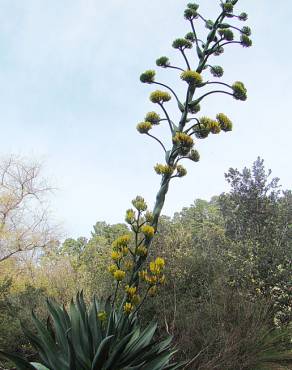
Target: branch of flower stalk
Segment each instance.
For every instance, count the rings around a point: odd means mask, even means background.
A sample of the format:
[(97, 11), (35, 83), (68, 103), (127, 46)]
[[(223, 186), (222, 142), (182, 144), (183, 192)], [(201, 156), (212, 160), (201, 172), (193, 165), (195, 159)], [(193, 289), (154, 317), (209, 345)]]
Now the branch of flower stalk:
[(194, 35), (195, 41), (197, 48), (199, 47), (197, 35), (195, 29), (194, 24), (192, 19), (190, 19), (190, 20), (192, 31)]
[(146, 135), (152, 138), (158, 142), (162, 147), (165, 153), (166, 153), (166, 149), (162, 142), (157, 138), (154, 136), (148, 133), (146, 133)]
[(197, 13), (199, 17), (200, 18), (205, 22), (207, 22), (207, 18), (206, 20), (201, 14)]
[(117, 292), (119, 287), (120, 282), (118, 281), (116, 284), (115, 293), (114, 294), (114, 298), (112, 303), (112, 307), (114, 308), (117, 296)]
[(187, 156), (184, 156), (180, 157), (176, 160), (175, 165), (181, 160), (184, 159), (191, 159)]
[[(172, 127), (175, 129), (177, 129), (177, 128), (174, 122), (171, 120)], [(168, 119), (166, 118), (164, 119), (160, 119), (159, 122), (164, 121), (168, 121)]]
[(164, 104), (158, 103), (161, 108), (163, 111), (166, 117), (169, 124), (170, 130), (173, 135), (174, 130), (172, 125), (172, 121), (171, 121), (169, 116), (166, 110), (163, 105)]
[(182, 104), (181, 103), (178, 98), (176, 94), (173, 89), (168, 86), (168, 85), (154, 81), (154, 82), (151, 83), (154, 84), (162, 86), (168, 89), (174, 96), (178, 104)]
[(169, 68), (178, 70), (183, 71), (185, 70), (182, 68), (170, 65), (168, 65), (165, 67), (163, 68)]
[(233, 87), (228, 84), (218, 81), (212, 81), (210, 82), (206, 82), (205, 85), (215, 84), (222, 85), (231, 89), (233, 89), (231, 88)]
[(208, 55), (209, 54), (210, 55), (214, 52), (216, 48), (220, 46), (220, 42), (224, 40), (224, 38), (222, 35), (219, 40), (216, 42), (215, 43), (209, 51)]
[(188, 60), (183, 49), (182, 48), (178, 49), (180, 50), (183, 56), (187, 66), (188, 70), (191, 70), (191, 68)]
[(193, 125), (184, 132), (184, 133), (188, 134), (187, 133), (195, 127), (200, 125), (200, 123), (198, 119), (196, 118), (191, 118), (197, 121), (197, 123)]
[(143, 298), (139, 304), (131, 315), (135, 315), (140, 309), (144, 303), (147, 297), (151, 287), (148, 287), (148, 288)]
[(170, 155), (170, 160), (173, 156), (173, 160), (174, 162), (176, 158), (179, 151), (179, 150), (183, 148), (183, 146), (180, 146), (172, 149), (172, 153)]
[(216, 90), (209, 92), (201, 96), (200, 98), (196, 99), (197, 103), (198, 103), (203, 99), (209, 95), (216, 93), (221, 93), (229, 95), (233, 97), (233, 94), (230, 93), (222, 90)]
[(226, 42), (219, 46), (223, 46), (222, 47), (229, 44), (240, 44), (241, 46), (241, 42), (239, 41), (230, 41)]
[[(211, 42), (212, 41), (207, 41), (203, 51), (204, 57), (202, 61), (201, 59), (198, 68), (197, 67), (197, 72), (200, 73), (202, 72), (207, 62), (209, 57), (212, 53), (206, 55), (206, 53)], [(223, 21), (225, 17), (225, 13), (223, 11), (218, 17), (215, 22), (213, 28), (213, 29), (217, 29), (218, 24), (222, 22)], [(211, 51), (213, 49), (212, 47)]]
[(182, 131), (186, 123), (188, 112), (188, 104), (195, 92), (195, 88), (192, 93), (192, 95), (190, 91), (190, 86), (188, 86), (186, 97), (185, 104), (185, 109), (180, 120), (179, 125), (179, 130)]

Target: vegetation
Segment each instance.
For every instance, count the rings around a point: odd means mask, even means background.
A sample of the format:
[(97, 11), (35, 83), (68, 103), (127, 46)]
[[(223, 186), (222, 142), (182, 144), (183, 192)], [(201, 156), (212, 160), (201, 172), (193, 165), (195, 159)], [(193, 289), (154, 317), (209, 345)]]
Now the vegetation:
[[(290, 288), (292, 251), (291, 232), (291, 192), (277, 190), (277, 196), (272, 196), (273, 190), (270, 185), (276, 183), (264, 169), (263, 161), (258, 159), (251, 170), (247, 169), (240, 171), (231, 168), (226, 175), (237, 173), (239, 178), (236, 187), (232, 182), (230, 192), (215, 196), (210, 201), (198, 200), (170, 218), (163, 215), (149, 256), (152, 260), (158, 253), (167, 262), (165, 287), (145, 302), (140, 317), (144, 326), (155, 318), (158, 322), (157, 338), (163, 338), (166, 334), (171, 335), (179, 350), (175, 361), (193, 359), (188, 369), (213, 369), (217, 367), (226, 369), (291, 368), (291, 292)], [(0, 340), (1, 348), (11, 351), (24, 353), (33, 360), (35, 354), (22, 333), (19, 323), (15, 318), (21, 319), (26, 327), (31, 327), (30, 309), (35, 307), (38, 317), (46, 318), (46, 295), (60, 302), (68, 303), (71, 297), (84, 287), (85, 300), (89, 302), (93, 294), (104, 296), (114, 287), (110, 275), (103, 273), (111, 258), (112, 242), (125, 231), (126, 224), (109, 225), (104, 222), (97, 222), (91, 238), (67, 239), (63, 244), (48, 251), (42, 256), (38, 265), (33, 264), (27, 269), (28, 261), (6, 261), (1, 272), (1, 335)], [(261, 236), (266, 242), (258, 245), (256, 259), (251, 259), (247, 246), (255, 245), (251, 228), (237, 240), (238, 232), (243, 233), (241, 222), (236, 223), (234, 216), (233, 234), (230, 233), (230, 212), (251, 212), (255, 203), (267, 204), (272, 197), (273, 203), (268, 217), (262, 218), (250, 226), (263, 228)], [(277, 257), (277, 262), (273, 266), (266, 264), (268, 273), (254, 276), (250, 272), (258, 271), (255, 264), (268, 259), (271, 254)], [(246, 195), (246, 173), (250, 173), (249, 181), (257, 190)], [(278, 234), (269, 232), (272, 225), (280, 230)], [(264, 194), (259, 190), (263, 186), (270, 189)], [(258, 288), (269, 285), (269, 290)], [(230, 203), (230, 197), (238, 200)], [(279, 253), (280, 246), (285, 252)], [(269, 222), (271, 227), (264, 227)], [(239, 201), (242, 209), (237, 206)]]
[[(245, 168), (242, 173), (232, 168), (225, 176), (231, 187), (231, 192), (213, 198), (210, 202), (199, 200), (170, 219), (161, 215), (171, 180), (185, 176), (188, 172), (181, 164), (182, 160), (199, 161), (200, 157), (193, 138), (204, 139), (211, 134), (231, 131), (233, 124), (224, 113), (218, 113), (215, 119), (206, 116), (198, 117), (201, 105), (211, 94), (226, 94), (241, 102), (247, 100), (247, 90), (240, 80), (230, 84), (216, 80), (224, 73), (222, 66), (210, 64), (212, 57), (221, 55), (230, 43), (248, 47), (252, 45), (250, 27), (239, 28), (236, 22), (247, 21), (247, 13), (234, 13), (238, 0), (221, 1), (219, 14), (216, 20), (208, 20), (199, 13), (199, 6), (193, 2), (187, 5), (184, 16), (191, 28), (185, 37), (174, 40), (172, 46), (181, 54), (185, 67), (175, 66), (164, 56), (157, 59), (157, 66), (179, 71), (179, 77), (186, 86), (185, 99), (180, 99), (173, 88), (156, 80), (156, 71), (147, 69), (140, 77), (142, 83), (161, 86), (166, 90), (155, 90), (150, 95), (150, 101), (161, 109), (162, 117), (156, 112), (147, 112), (144, 121), (137, 125), (138, 132), (154, 139), (165, 153), (165, 163), (157, 163), (153, 169), (162, 178), (152, 212), (141, 195), (132, 200), (132, 207), (126, 211), (125, 224), (111, 225), (100, 222), (96, 224), (90, 240), (84, 238), (68, 239), (61, 245), (54, 243), (38, 257), (38, 263), (28, 255), (24, 262), (12, 257), (18, 253), (46, 246), (35, 242), (37, 235), (44, 235), (33, 228), (29, 245), (23, 238), (16, 249), (13, 242), (6, 243), (2, 260), (0, 307), (4, 329), (10, 335), (2, 338), (2, 357), (14, 362), (18, 369), (119, 370), (156, 370), (185, 368), (202, 369), (270, 369), (290, 366), (292, 361), (291, 346), (291, 206), (291, 191), (280, 192), (277, 179), (269, 180), (270, 172), (266, 173), (262, 160), (258, 158), (251, 171)], [(166, 124), (170, 132), (169, 140), (155, 136), (151, 130), (160, 124)], [(180, 116), (174, 118), (166, 108), (166, 102), (175, 101)], [(199, 36), (195, 23), (201, 21), (205, 27), (206, 35)], [(28, 320), (23, 326), (24, 338), (15, 317)], [(192, 65), (193, 58), (187, 54), (193, 47), (198, 64)], [(3, 207), (3, 230), (6, 230), (7, 207)], [(30, 318), (25, 312), (28, 306), (38, 311)], [(14, 350), (26, 354), (27, 359), (10, 353)], [(182, 349), (178, 354), (171, 343), (172, 339)], [(147, 324), (154, 319), (160, 324), (158, 332), (155, 324)], [(45, 325), (46, 312), (45, 301), (50, 315)], [(21, 299), (28, 299), (28, 304), (23, 307)], [(17, 203), (13, 203), (16, 211), (23, 198)], [(76, 299), (69, 304), (70, 298), (76, 294)], [(216, 79), (208, 80), (207, 72)], [(102, 296), (110, 296), (104, 304)], [(26, 180), (20, 188), (25, 190)], [(238, 41), (234, 33), (239, 33)]]

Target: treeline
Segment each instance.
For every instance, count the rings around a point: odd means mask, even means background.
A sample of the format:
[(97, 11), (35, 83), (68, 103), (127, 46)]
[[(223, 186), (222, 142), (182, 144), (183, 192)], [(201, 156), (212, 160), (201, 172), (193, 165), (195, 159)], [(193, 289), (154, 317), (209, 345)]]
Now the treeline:
[[(146, 304), (140, 315), (144, 323), (155, 318), (160, 322), (160, 330), (172, 334), (179, 350), (177, 357), (193, 359), (190, 369), (251, 370), (259, 369), (278, 358), (278, 368), (291, 368), (291, 355), (292, 259), (292, 191), (283, 191), (279, 185), (279, 179), (271, 178), (271, 172), (265, 170), (263, 161), (259, 157), (251, 169), (245, 168), (242, 172), (231, 168), (225, 176), (230, 186), (230, 191), (207, 201), (198, 199), (190, 206), (170, 217), (162, 217), (151, 253), (165, 258), (167, 264), (165, 285)], [(46, 316), (45, 299), (51, 297), (66, 305), (77, 291), (83, 290), (88, 299), (93, 295), (106, 297), (112, 291), (112, 280), (107, 270), (110, 260), (111, 244), (116, 237), (128, 231), (126, 224), (109, 225), (104, 222), (96, 222), (90, 238), (68, 239), (58, 245), (52, 246), (37, 258), (28, 255), (9, 258), (0, 264), (0, 348), (12, 352), (22, 352), (33, 358), (34, 352), (22, 333), (20, 321), (29, 326), (32, 308), (45, 320)]]

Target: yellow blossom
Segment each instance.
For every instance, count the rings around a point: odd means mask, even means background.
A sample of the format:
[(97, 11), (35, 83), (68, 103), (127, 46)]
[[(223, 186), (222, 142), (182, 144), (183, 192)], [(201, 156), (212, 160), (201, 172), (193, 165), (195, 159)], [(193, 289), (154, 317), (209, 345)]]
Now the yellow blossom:
[(137, 287), (132, 286), (131, 288), (129, 285), (126, 285), (125, 290), (127, 293), (128, 294), (131, 296), (135, 295), (135, 294), (137, 291)]
[(136, 294), (134, 294), (131, 298), (131, 302), (133, 305), (137, 305), (140, 301), (140, 296)]
[(161, 269), (163, 269), (165, 266), (165, 260), (163, 258), (159, 257), (157, 257), (155, 261), (156, 266), (157, 266)]
[(124, 257), (125, 256), (129, 253), (129, 248), (127, 247), (123, 247), (121, 251)]
[(131, 261), (126, 261), (125, 264), (125, 269), (128, 271), (132, 269), (133, 267), (133, 262)]
[(117, 260), (121, 259), (122, 256), (121, 253), (114, 251), (111, 252), (111, 258), (115, 261), (119, 261)]
[(149, 265), (150, 270), (153, 274), (157, 275), (160, 274), (161, 270), (161, 269), (159, 266), (158, 267), (154, 261), (151, 261)]
[(139, 256), (147, 256), (147, 254), (148, 252), (146, 247), (144, 246), (139, 246), (137, 249), (136, 254)]
[(115, 270), (116, 272), (118, 268), (116, 265), (113, 264), (108, 267), (108, 271), (112, 274), (114, 274)]
[(148, 294), (151, 296), (155, 296), (157, 292), (157, 286), (153, 286), (149, 289)]
[(114, 278), (118, 281), (122, 281), (125, 277), (126, 273), (124, 272), (126, 271), (120, 270), (119, 269), (115, 271), (113, 275), (114, 275)]
[(117, 238), (112, 244), (113, 248), (122, 247), (124, 247), (128, 246), (129, 243), (131, 239), (131, 236), (128, 234), (124, 234), (126, 235), (123, 235)]
[(159, 280), (160, 285), (161, 284), (165, 284), (165, 280), (166, 281), (165, 275), (162, 275)]
[(100, 321), (105, 321), (107, 317), (107, 315), (105, 311), (102, 311), (98, 312), (98, 317)]
[(128, 314), (131, 313), (134, 308), (133, 304), (129, 302), (126, 302), (123, 308), (124, 308), (124, 312)]
[(146, 238), (150, 238), (154, 236), (154, 233), (155, 231), (153, 227), (149, 225), (144, 225), (141, 227), (141, 231), (145, 236)]
[(143, 270), (139, 272), (139, 276), (141, 279), (146, 281), (148, 276), (147, 271), (148, 270)]

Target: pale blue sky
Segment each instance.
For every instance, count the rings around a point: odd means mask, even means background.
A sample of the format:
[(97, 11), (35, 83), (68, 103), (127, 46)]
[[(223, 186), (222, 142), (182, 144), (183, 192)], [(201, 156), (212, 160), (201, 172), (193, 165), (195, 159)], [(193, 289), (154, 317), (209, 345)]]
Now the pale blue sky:
[[(43, 160), (45, 164), (44, 173), (58, 189), (53, 197), (52, 208), (55, 218), (62, 222), (67, 235), (88, 235), (97, 219), (113, 223), (123, 221), (124, 213), (135, 194), (141, 194), (152, 206), (160, 180), (153, 170), (153, 166), (163, 158), (160, 148), (149, 139), (137, 133), (135, 127), (147, 111), (156, 108), (147, 100), (151, 87), (140, 84), (138, 75), (146, 69), (153, 68), (157, 57), (165, 54), (183, 65), (171, 47), (173, 39), (184, 35), (189, 31), (187, 22), (182, 17), (186, 2), (179, 0), (158, 1), (150, 0), (109, 0), (102, 2), (95, 0), (0, 0), (0, 115), (2, 140), (1, 155), (12, 153)], [(230, 166), (241, 168), (252, 163), (258, 155), (262, 156), (275, 176), (279, 176), (285, 189), (291, 186), (291, 84), (290, 17), (292, 13), (292, 2), (287, 0), (277, 2), (269, 0), (241, 0), (236, 8), (240, 11), (246, 11), (249, 15), (248, 25), (252, 26), (254, 46), (248, 50), (235, 46), (226, 51), (225, 55), (215, 60), (213, 64), (221, 64), (225, 70), (224, 81), (230, 83), (241, 79), (248, 88), (248, 102), (242, 103), (226, 96), (209, 98), (205, 103), (202, 114), (214, 115), (223, 111), (234, 121), (234, 131), (229, 134), (214, 135), (206, 140), (197, 141), (197, 147), (201, 154), (200, 164), (186, 163), (189, 176), (172, 182), (164, 211), (170, 215), (191, 203), (196, 198), (208, 198), (227, 189), (223, 174)], [(158, 71), (159, 80), (172, 83), (180, 94), (186, 86), (175, 77), (176, 71)], [(208, 19), (217, 14), (219, 1), (205, 0), (200, 2), (202, 12)]]

